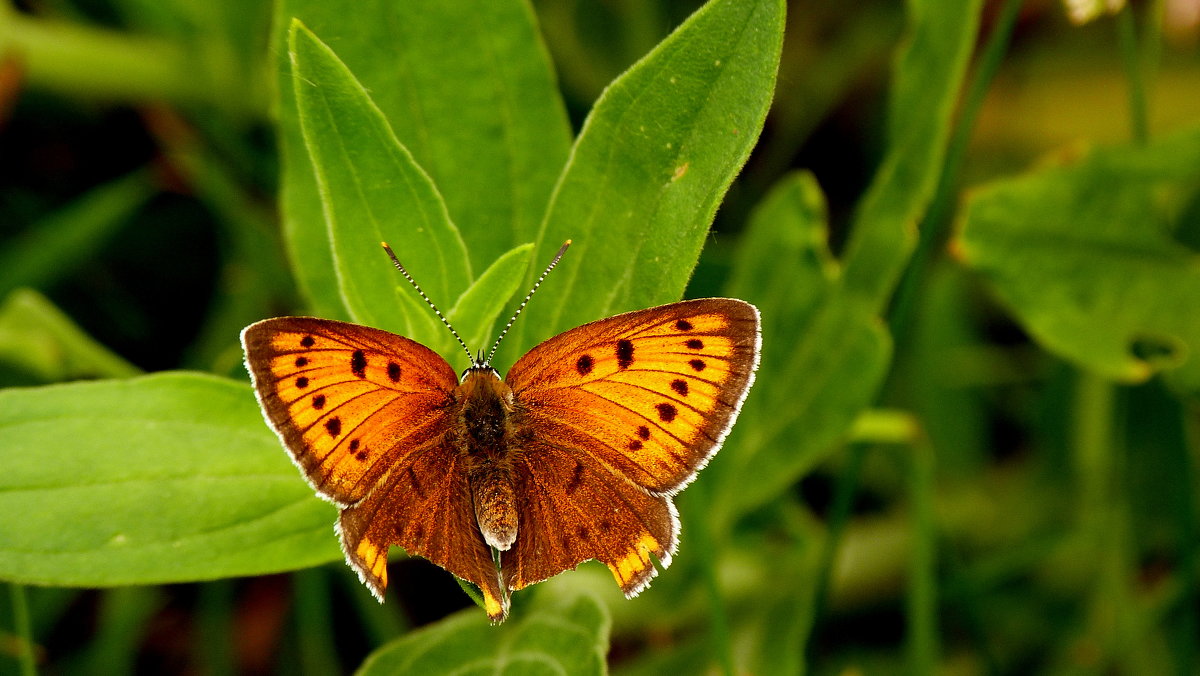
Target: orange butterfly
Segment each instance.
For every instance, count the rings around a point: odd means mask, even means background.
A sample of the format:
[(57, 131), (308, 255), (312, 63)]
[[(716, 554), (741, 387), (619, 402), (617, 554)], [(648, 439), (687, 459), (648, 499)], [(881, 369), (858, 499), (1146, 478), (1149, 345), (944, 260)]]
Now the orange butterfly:
[[(326, 319), (290, 317), (268, 319), (248, 326), (240, 335), (263, 414), (315, 491), (341, 509), (336, 529), (349, 564), (381, 602), (386, 587), (388, 547), (396, 544), (479, 586), (491, 621), (502, 622), (508, 613), (510, 593), (597, 558), (608, 566), (628, 598), (640, 593), (656, 574), (651, 554), (667, 567), (677, 546), (679, 522), (672, 500), (718, 450), (754, 378), (759, 356), (759, 316), (755, 307), (740, 300), (715, 298), (674, 303), (591, 322), (544, 341), (519, 359), (503, 380), (482, 352), (460, 376), (435, 352), (409, 339), (377, 329)], [(525, 298), (525, 303), (566, 250), (566, 243)], [(395, 265), (416, 285), (385, 243)]]

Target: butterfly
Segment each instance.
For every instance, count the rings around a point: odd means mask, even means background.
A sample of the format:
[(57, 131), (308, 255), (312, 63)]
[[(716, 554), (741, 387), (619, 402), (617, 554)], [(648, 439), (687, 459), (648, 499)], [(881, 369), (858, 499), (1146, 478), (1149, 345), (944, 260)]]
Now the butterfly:
[(251, 324), (241, 334), (247, 364), (264, 416), (316, 493), (340, 508), (336, 529), (348, 563), (381, 603), (387, 586), (389, 545), (427, 559), (479, 588), (488, 617), (496, 624), (507, 616), (511, 593), (594, 559), (605, 563), (628, 598), (645, 589), (657, 572), (652, 556), (666, 569), (678, 545), (679, 519), (672, 500), (720, 448), (753, 381), (760, 351), (759, 314), (753, 305), (736, 299), (712, 298), (679, 302), (622, 314), (588, 323), (546, 340), (518, 359), (503, 379), (490, 362), (500, 340), (569, 245), (568, 241), (541, 275), (486, 357), (475, 357), (386, 245), (384, 250), (467, 351), (471, 364), (460, 375), (436, 352), (408, 338), (361, 325), (311, 317), (278, 317)]

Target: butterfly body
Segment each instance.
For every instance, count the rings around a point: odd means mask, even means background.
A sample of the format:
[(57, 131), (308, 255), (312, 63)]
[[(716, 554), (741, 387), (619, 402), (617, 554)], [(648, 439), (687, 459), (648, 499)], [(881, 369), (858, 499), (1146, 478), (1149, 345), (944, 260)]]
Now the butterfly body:
[(508, 551), (516, 537), (519, 523), (516, 502), (517, 479), (512, 457), (520, 452), (521, 439), (528, 436), (528, 430), (520, 429), (520, 415), (510, 387), (500, 379), (496, 370), (478, 364), (466, 371), (454, 397), (458, 422), (454, 429), (461, 430), (455, 441), (456, 448), (463, 457), (478, 527), (488, 545), (502, 551)]
[(759, 353), (758, 310), (741, 300), (715, 298), (680, 302), (598, 320), (550, 338), (521, 357), (503, 377), (479, 359), (460, 378), (443, 358), (417, 342), (377, 329), (329, 320), (301, 317), (270, 318), (247, 327), (241, 337), (263, 414), (317, 494), (340, 507), (337, 529), (348, 562), (381, 601), (386, 587), (388, 546), (398, 545), (479, 586), (492, 621), (505, 619), (511, 593), (593, 559), (603, 561), (628, 597), (641, 592), (657, 572), (652, 559), (667, 567), (677, 546), (679, 523), (672, 499), (720, 447), (753, 380)]

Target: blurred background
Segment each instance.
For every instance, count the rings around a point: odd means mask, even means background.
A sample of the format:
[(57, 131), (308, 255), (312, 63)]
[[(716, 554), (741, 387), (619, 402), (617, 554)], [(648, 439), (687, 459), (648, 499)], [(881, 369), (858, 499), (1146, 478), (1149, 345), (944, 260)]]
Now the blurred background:
[[(280, 244), (276, 199), (279, 161), (272, 129), (270, 2), (206, 2), (202, 0), (4, 0), (0, 9), (0, 387), (28, 386), (173, 369), (194, 369), (243, 379), (238, 331), (252, 321), (302, 308)], [(897, 331), (894, 362), (877, 401), (937, 449), (937, 669), (941, 673), (1198, 673), (1194, 509), (1197, 402), (1153, 380), (1103, 393), (1064, 360), (1039, 346), (959, 260), (945, 254), (944, 238), (922, 262), (925, 285)], [(380, 643), (471, 605), (448, 575), (422, 560), (393, 564), (394, 602), (378, 608), (341, 561), (293, 574), (153, 588), (27, 590), (37, 663), (48, 673), (277, 673), (351, 671)], [(1159, 26), (1145, 62), (1147, 127), (1151, 138), (1200, 121), (1200, 0), (1159, 0), (1134, 3), (985, 2), (980, 45), (998, 31), (1012, 31), (955, 171), (943, 188), (940, 219), (953, 223), (963, 195), (989, 181), (1022, 173), (1078, 144), (1111, 145), (1131, 140), (1131, 87), (1119, 43)], [(758, 146), (719, 211), (687, 296), (720, 295), (751, 211), (788, 170), (811, 170), (828, 200), (831, 249), (839, 253), (856, 206), (881, 161), (888, 80), (906, 22), (904, 2), (792, 0), (774, 104)], [(813, 673), (887, 673), (910, 664), (908, 453), (858, 430), (792, 488), (788, 503), (753, 513), (739, 528), (753, 537), (773, 538), (782, 519), (802, 533), (837, 534), (802, 651)], [(701, 4), (687, 0), (540, 0), (534, 8), (576, 131), (601, 90)], [(1072, 515), (1088, 485), (1072, 452), (1078, 399), (1096, 391), (1117, 414), (1104, 428), (1123, 448), (1118, 467), (1103, 473), (1099, 495), (1118, 496), (1128, 522), (1112, 534), (1116, 563), (1094, 558), (1108, 547), (1080, 541), (1097, 535)], [(665, 668), (722, 668), (692, 654), (706, 622), (646, 623), (615, 606), (609, 666), (616, 673), (655, 673)], [(18, 673), (10, 597), (0, 600), (0, 672)], [(1200, 226), (1194, 218), (1175, 234), (1195, 252)], [(608, 576), (600, 567), (572, 575)]]

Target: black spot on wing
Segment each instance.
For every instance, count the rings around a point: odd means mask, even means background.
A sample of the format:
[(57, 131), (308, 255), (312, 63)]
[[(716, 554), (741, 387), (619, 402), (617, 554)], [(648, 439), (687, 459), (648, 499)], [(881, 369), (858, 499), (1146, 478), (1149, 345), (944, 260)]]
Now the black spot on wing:
[(353, 351), (350, 364), (352, 373), (359, 378), (366, 378), (366, 373), (367, 361), (363, 350), (360, 349)]
[(628, 339), (621, 339), (617, 341), (616, 354), (618, 361), (618, 367), (621, 369), (627, 369), (634, 361), (634, 346), (632, 341)]

